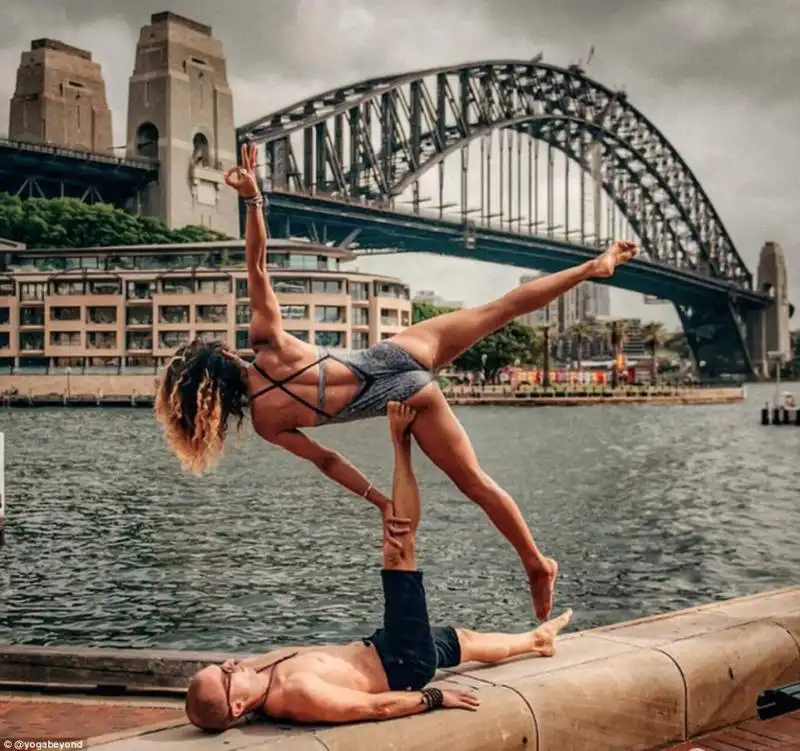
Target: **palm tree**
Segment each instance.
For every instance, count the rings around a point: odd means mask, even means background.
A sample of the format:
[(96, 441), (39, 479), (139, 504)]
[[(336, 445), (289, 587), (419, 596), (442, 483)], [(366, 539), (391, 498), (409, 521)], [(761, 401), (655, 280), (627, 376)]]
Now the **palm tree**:
[(608, 321), (607, 323), (613, 360), (611, 377), (612, 379), (612, 388), (617, 388), (619, 384), (619, 375), (618, 360), (621, 353), (624, 340), (626, 325), (626, 321), (620, 319)]
[(657, 366), (656, 351), (664, 342), (667, 337), (667, 333), (662, 323), (652, 322), (642, 326), (642, 339), (649, 352), (651, 360), (651, 383), (655, 384), (657, 377)]
[(553, 323), (547, 323), (538, 327), (542, 337), (543, 359), (543, 369), (542, 386), (549, 389), (550, 383), (550, 355), (551, 343), (550, 336)]
[(581, 371), (583, 352), (583, 345), (588, 337), (588, 328), (585, 322), (581, 321), (578, 321), (570, 327), (569, 332), (570, 338), (575, 342), (576, 348), (576, 353), (577, 369)]

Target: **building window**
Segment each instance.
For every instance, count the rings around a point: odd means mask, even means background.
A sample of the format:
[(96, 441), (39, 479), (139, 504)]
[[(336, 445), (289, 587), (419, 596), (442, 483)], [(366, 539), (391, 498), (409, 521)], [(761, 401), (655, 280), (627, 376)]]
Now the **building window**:
[(56, 357), (52, 359), (52, 364), (55, 369), (76, 369), (83, 370), (85, 363), (85, 358), (81, 357)]
[(276, 293), (291, 294), (302, 294), (308, 292), (308, 280), (300, 278), (272, 278), (272, 284), (273, 288)]
[(249, 325), (251, 317), (251, 310), (250, 305), (246, 304), (240, 304), (236, 306), (236, 324), (241, 325)]
[(81, 317), (81, 308), (78, 306), (69, 306), (67, 307), (55, 306), (50, 309), (50, 321), (80, 321)]
[(148, 325), (152, 325), (153, 319), (153, 315), (152, 308), (148, 307), (129, 307), (126, 311), (126, 325), (131, 326)]
[(10, 334), (7, 332), (0, 332), (0, 349), (10, 349)]
[(68, 296), (81, 295), (85, 294), (85, 287), (83, 281), (55, 281), (51, 283), (51, 294), (58, 296)]
[(153, 340), (151, 332), (127, 332), (126, 337), (126, 349), (131, 350), (140, 350), (151, 351), (153, 347)]
[(361, 332), (355, 331), (351, 333), (352, 348), (357, 350), (362, 349), (369, 349), (369, 336), (367, 332)]
[(95, 281), (89, 281), (89, 294), (96, 295), (117, 295), (121, 294), (121, 280), (101, 280)]
[(189, 306), (159, 306), (159, 322), (162, 323), (172, 324), (189, 323)]
[(22, 351), (40, 351), (44, 350), (44, 332), (20, 332), (19, 337), (19, 349)]
[(10, 320), (10, 308), (6, 307), (0, 307), (0, 325), (8, 324)]
[(343, 280), (330, 280), (314, 279), (312, 282), (312, 292), (316, 294), (342, 294), (345, 290), (345, 286)]
[(163, 279), (161, 285), (162, 293), (167, 294), (192, 294), (194, 291), (193, 279), (180, 278), (182, 279), (174, 278), (176, 279)]
[(86, 349), (114, 349), (117, 345), (117, 341), (116, 332), (92, 331), (86, 333)]
[(154, 368), (156, 367), (156, 358), (151, 355), (136, 355), (132, 356), (127, 356), (124, 361), (126, 367), (133, 368), (141, 367)]
[(113, 324), (117, 322), (117, 308), (109, 306), (105, 307), (89, 307), (87, 310), (87, 323), (100, 324)]
[(164, 331), (159, 333), (159, 347), (170, 349), (178, 347), (189, 342), (189, 331)]
[(304, 320), (309, 318), (309, 306), (305, 305), (280, 305), (281, 317), (288, 320)]
[(235, 285), (236, 295), (237, 298), (249, 298), (248, 287), (248, 283), (247, 279), (236, 279)]
[(52, 346), (67, 347), (76, 347), (80, 346), (80, 332), (60, 332), (54, 331), (50, 333), (50, 343)]
[(380, 312), (381, 318), (381, 325), (386, 326), (398, 326), (398, 311), (395, 309), (390, 309), (382, 308)]
[(197, 292), (204, 294), (229, 294), (231, 290), (230, 287), (230, 281), (227, 279), (199, 279), (197, 282)]
[(381, 297), (399, 299), (409, 299), (410, 293), (409, 288), (404, 285), (388, 283), (375, 282), (375, 295)]
[(86, 360), (86, 367), (88, 368), (110, 370), (115, 370), (119, 371), (121, 359), (118, 357), (88, 357)]
[(198, 322), (211, 323), (223, 323), (227, 322), (227, 305), (198, 305), (196, 308), (196, 319)]
[(152, 299), (153, 291), (155, 286), (153, 282), (127, 282), (127, 299)]
[(295, 330), (291, 331), (287, 331), (287, 333), (301, 341), (305, 342), (309, 342), (309, 332), (306, 330)]
[(410, 322), (410, 318), (409, 311), (405, 310), (400, 312), (401, 322), (401, 326), (405, 327), (409, 326)]
[(315, 334), (315, 344), (318, 346), (334, 348), (345, 348), (346, 336), (345, 332), (339, 331), (317, 331)]
[(196, 335), (200, 340), (207, 343), (216, 342), (220, 342), (227, 343), (227, 332), (225, 331), (203, 330), (205, 331), (198, 331)]
[(352, 325), (357, 326), (364, 326), (369, 325), (369, 310), (365, 307), (354, 307), (351, 309)]
[(40, 307), (22, 307), (20, 310), (20, 326), (44, 326), (44, 310)]
[(369, 285), (366, 283), (362, 283), (350, 282), (350, 295), (353, 300), (369, 300)]
[(0, 297), (9, 296), (14, 296), (14, 282), (10, 280), (0, 280)]
[(235, 332), (235, 347), (240, 350), (249, 348), (249, 335), (247, 331), (240, 330)]
[(338, 306), (315, 305), (315, 319), (317, 323), (340, 323), (346, 321), (345, 308)]
[(35, 282), (37, 283), (20, 283), (20, 299), (23, 301), (40, 301), (44, 300), (46, 287), (45, 283)]

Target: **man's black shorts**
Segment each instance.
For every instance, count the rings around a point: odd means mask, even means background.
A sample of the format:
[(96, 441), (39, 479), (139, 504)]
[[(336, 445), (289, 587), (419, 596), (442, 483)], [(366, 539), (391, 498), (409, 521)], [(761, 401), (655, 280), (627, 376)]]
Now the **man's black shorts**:
[(461, 662), (460, 646), (454, 627), (430, 627), (422, 571), (385, 570), (381, 571), (384, 594), (384, 627), (363, 641), (373, 644), (381, 658), (391, 690), (418, 690), (430, 682), (438, 668), (454, 667)]

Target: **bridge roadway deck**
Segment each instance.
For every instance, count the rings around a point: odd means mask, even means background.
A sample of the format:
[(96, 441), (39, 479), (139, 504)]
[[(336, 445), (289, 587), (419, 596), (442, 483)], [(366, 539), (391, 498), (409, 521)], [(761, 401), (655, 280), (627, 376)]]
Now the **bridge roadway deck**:
[[(427, 252), (519, 266), (553, 272), (595, 257), (598, 251), (563, 239), (511, 231), (474, 224), (475, 248), (467, 249), (464, 240), (465, 227), (461, 221), (343, 201), (321, 196), (273, 190), (269, 192), (271, 231), (281, 233), (281, 220), (287, 220), (296, 227), (315, 224), (331, 233), (326, 239), (338, 242), (349, 236), (360, 250), (396, 249), (400, 251)], [(635, 259), (619, 270), (614, 279), (614, 286), (679, 302), (691, 302), (710, 295), (729, 297), (746, 307), (763, 308), (772, 303), (768, 297), (718, 278), (644, 259)]]
[[(473, 689), (481, 695), (480, 712), (441, 711), (377, 723), (305, 728), (266, 722), (235, 728), (218, 735), (206, 735), (187, 724), (182, 714), (181, 695), (188, 677), (201, 665), (226, 659), (226, 654), (15, 646), (0, 647), (0, 679), (6, 692), (0, 696), (0, 735), (11, 737), (90, 737), (92, 746), (114, 751), (221, 750), (307, 751), (621, 751), (666, 749), (695, 738), (694, 748), (721, 751), (727, 748), (706, 736), (748, 721), (743, 733), (724, 736), (724, 743), (740, 737), (738, 749), (770, 747), (742, 745), (741, 737), (770, 736), (771, 725), (754, 721), (757, 695), (764, 689), (800, 680), (800, 587), (794, 587), (567, 635), (553, 658), (521, 658), (488, 668), (468, 664), (436, 676), (439, 685)], [(116, 686), (118, 696), (81, 696), (79, 688), (66, 695), (67, 686), (104, 686), (107, 694)], [(31, 693), (32, 687), (48, 684), (52, 693)]]

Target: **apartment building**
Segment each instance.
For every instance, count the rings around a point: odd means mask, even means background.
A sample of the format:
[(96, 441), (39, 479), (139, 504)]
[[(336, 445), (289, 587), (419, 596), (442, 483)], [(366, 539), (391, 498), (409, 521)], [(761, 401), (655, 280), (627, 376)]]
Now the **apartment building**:
[[(243, 241), (209, 243), (49, 250), (36, 250), (0, 245), (0, 372), (58, 372), (67, 369), (80, 372), (152, 372), (165, 364), (177, 348), (196, 337), (224, 341), (247, 356), (250, 311)], [(351, 251), (306, 242), (270, 240), (267, 258), (270, 280), (279, 300), (286, 330), (303, 340), (333, 349), (359, 349), (368, 347), (408, 326), (411, 316), (410, 288), (398, 279), (348, 270), (346, 264), (356, 258)]]

